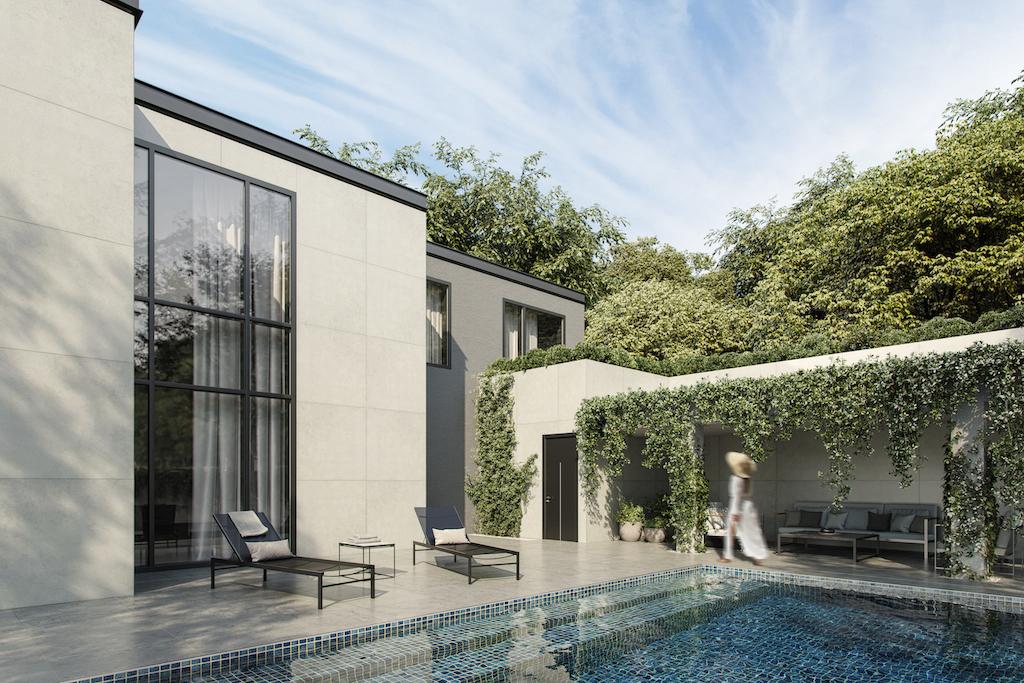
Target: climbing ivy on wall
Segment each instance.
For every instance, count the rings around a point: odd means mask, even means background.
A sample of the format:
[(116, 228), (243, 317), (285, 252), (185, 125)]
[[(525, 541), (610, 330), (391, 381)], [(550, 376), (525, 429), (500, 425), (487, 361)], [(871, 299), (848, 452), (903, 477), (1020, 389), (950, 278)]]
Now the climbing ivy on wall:
[[(703, 527), (707, 493), (700, 443), (694, 432), (704, 423), (716, 422), (732, 426), (754, 460), (765, 460), (775, 442), (787, 440), (799, 428), (815, 432), (825, 446), (829, 466), (820, 475), (834, 491), (836, 505), (848, 497), (855, 457), (873, 455), (872, 436), (881, 426), (887, 432), (892, 474), (906, 487), (921, 463), (919, 444), (922, 431), (931, 424), (948, 424), (958, 407), (975, 401), (984, 391), (983, 458), (969, 448), (945, 443), (945, 538), (954, 572), (975, 577), (989, 572), (997, 531), (1004, 522), (1017, 527), (1024, 519), (1024, 345), (1015, 342), (994, 346), (975, 345), (962, 352), (882, 359), (850, 364), (840, 363), (773, 377), (705, 382), (670, 390), (638, 391), (584, 400), (576, 416), (581, 473), (586, 492), (593, 499), (603, 474), (610, 479), (620, 476), (627, 459), (626, 440), (640, 431), (646, 435), (642, 464), (666, 469), (671, 483), (672, 522), (679, 551), (703, 550)], [(972, 555), (983, 557), (982, 567), (972, 567), (964, 562)]]
[(536, 455), (531, 456), (525, 463), (516, 465), (513, 455), (517, 444), (513, 419), (513, 379), (509, 374), (484, 375), (480, 382), (476, 411), (477, 452), (475, 458), (477, 473), (466, 478), (466, 492), (476, 511), (479, 532), (486, 534), (505, 536), (519, 536), (524, 505), (531, 484), (536, 474)]

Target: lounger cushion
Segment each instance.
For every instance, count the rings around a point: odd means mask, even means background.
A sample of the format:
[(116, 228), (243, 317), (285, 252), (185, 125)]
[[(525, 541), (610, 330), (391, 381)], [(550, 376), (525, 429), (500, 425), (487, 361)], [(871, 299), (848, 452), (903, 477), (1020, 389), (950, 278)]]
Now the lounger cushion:
[(847, 530), (866, 530), (868, 527), (868, 516), (869, 510), (865, 509), (846, 509), (847, 517), (846, 523), (844, 528)]
[(435, 545), (448, 545), (469, 543), (464, 527), (455, 529), (432, 529)]
[(799, 526), (801, 517), (801, 510), (790, 510), (786, 512), (786, 519), (785, 524), (789, 527), (795, 527)]
[(248, 548), (253, 562), (261, 562), (273, 560), (284, 559), (293, 557), (287, 540), (279, 540), (275, 541), (270, 541), (246, 543)]
[(257, 514), (253, 511), (237, 511), (229, 512), (228, 514), (242, 538), (247, 538), (264, 535), (267, 531), (267, 527), (263, 525)]

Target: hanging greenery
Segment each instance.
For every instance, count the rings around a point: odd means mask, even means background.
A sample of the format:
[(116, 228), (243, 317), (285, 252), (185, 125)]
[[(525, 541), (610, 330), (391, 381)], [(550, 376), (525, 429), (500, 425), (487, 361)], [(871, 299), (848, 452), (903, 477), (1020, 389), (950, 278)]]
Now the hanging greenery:
[(476, 511), (479, 531), (485, 534), (504, 536), (519, 536), (525, 501), (536, 473), (536, 455), (532, 455), (525, 463), (517, 465), (514, 460), (515, 448), (517, 444), (513, 419), (514, 400), (512, 395), (513, 379), (509, 374), (484, 375), (480, 382), (476, 411), (477, 452), (474, 459), (478, 472), (466, 478), (466, 492)]
[[(922, 431), (930, 425), (949, 423), (957, 408), (986, 396), (981, 444), (985, 455), (946, 443), (944, 496), (947, 545), (954, 570), (967, 575), (986, 575), (1000, 525), (1020, 525), (1024, 498), (1024, 345), (1015, 342), (994, 346), (975, 345), (959, 353), (917, 355), (827, 366), (773, 377), (705, 382), (670, 390), (637, 391), (585, 400), (575, 416), (582, 478), (587, 496), (594, 498), (603, 474), (611, 479), (620, 476), (627, 459), (626, 440), (640, 432), (646, 436), (643, 465), (665, 468), (671, 484), (672, 522), (679, 551), (703, 550), (703, 528), (707, 489), (698, 431), (703, 423), (718, 422), (732, 427), (754, 459), (762, 462), (770, 453), (774, 442), (787, 440), (798, 429), (814, 432), (825, 446), (828, 463), (820, 475), (833, 490), (837, 506), (849, 495), (855, 457), (872, 455), (872, 437), (881, 427), (887, 434), (892, 473), (906, 487), (921, 463), (919, 444)], [(970, 571), (964, 559), (971, 556), (984, 558), (982, 566)], [(1001, 509), (1008, 511), (1005, 521), (996, 512)]]

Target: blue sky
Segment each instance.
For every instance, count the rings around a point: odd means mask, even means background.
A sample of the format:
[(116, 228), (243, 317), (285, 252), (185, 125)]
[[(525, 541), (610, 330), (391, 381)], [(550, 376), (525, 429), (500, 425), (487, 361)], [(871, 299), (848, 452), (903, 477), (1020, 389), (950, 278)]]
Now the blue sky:
[(682, 249), (705, 249), (706, 233), (722, 226), (729, 209), (791, 197), (795, 182), (845, 151), (860, 168), (886, 160), (900, 149), (930, 146), (946, 103), (1007, 85), (1024, 67), (1024, 2), (643, 2), (452, 2), (216, 0), (142, 0), (145, 13), (136, 33), (136, 77), (283, 135), (308, 122), (334, 142), (374, 139), (389, 149), (408, 142), (430, 143), (442, 135), (457, 144), (500, 153), (506, 166), (516, 167), (524, 154), (541, 149), (554, 179), (581, 203), (598, 203), (628, 220), (630, 236), (653, 235)]

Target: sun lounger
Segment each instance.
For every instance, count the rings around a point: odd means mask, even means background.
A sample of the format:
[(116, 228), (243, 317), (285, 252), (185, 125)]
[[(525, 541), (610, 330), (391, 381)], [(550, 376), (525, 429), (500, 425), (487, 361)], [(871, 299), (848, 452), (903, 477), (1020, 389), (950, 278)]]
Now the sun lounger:
[[(455, 508), (451, 507), (437, 507), (415, 508), (424, 534), (425, 542), (413, 541), (413, 564), (416, 565), (416, 553), (429, 550), (445, 553), (453, 557), (453, 565), (458, 563), (459, 558), (466, 558), (468, 566), (468, 583), (472, 585), (474, 562), (478, 567), (489, 566), (508, 566), (515, 565), (517, 581), (521, 578), (520, 569), (519, 552), (474, 542), (436, 545), (433, 529), (459, 529), (465, 527)], [(508, 561), (501, 561), (507, 558), (515, 558)]]
[[(263, 535), (243, 538), (229, 514), (213, 514), (214, 519), (232, 549), (235, 559), (226, 559), (211, 557), (210, 564), (211, 589), (215, 588), (215, 573), (226, 569), (237, 568), (254, 568), (263, 570), (263, 582), (267, 581), (267, 572), (272, 571), (316, 577), (318, 585), (318, 610), (323, 608), (323, 588), (368, 581), (370, 585), (370, 597), (375, 599), (375, 574), (374, 565), (295, 556), (287, 558), (263, 561), (253, 561), (246, 543), (282, 540), (264, 513), (255, 513), (267, 530)], [(334, 583), (324, 584), (324, 577), (329, 572), (333, 573), (328, 578), (345, 578), (345, 580)]]

